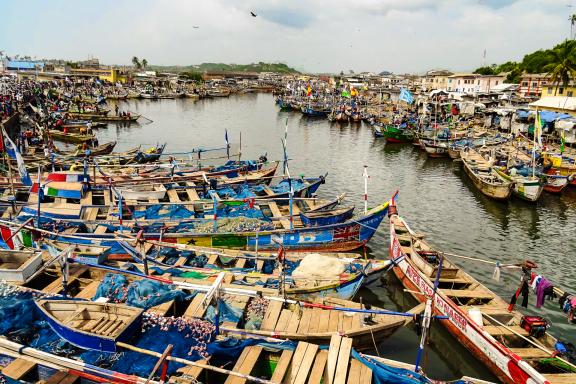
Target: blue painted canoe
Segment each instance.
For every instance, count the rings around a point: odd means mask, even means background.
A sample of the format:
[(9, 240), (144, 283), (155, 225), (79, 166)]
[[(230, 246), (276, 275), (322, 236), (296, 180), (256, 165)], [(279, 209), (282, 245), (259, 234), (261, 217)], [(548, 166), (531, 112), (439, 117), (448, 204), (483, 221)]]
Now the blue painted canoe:
[(348, 207), (344, 208), (326, 211), (314, 212), (310, 212), (300, 213), (300, 217), (303, 224), (307, 227), (318, 226), (322, 226), (342, 223), (347, 220), (352, 218), (354, 209), (354, 207)]
[(101, 303), (77, 300), (39, 300), (35, 303), (50, 326), (61, 338), (74, 345), (81, 348), (106, 352), (116, 352), (117, 348), (116, 342), (126, 342), (140, 327), (143, 310), (121, 304)]

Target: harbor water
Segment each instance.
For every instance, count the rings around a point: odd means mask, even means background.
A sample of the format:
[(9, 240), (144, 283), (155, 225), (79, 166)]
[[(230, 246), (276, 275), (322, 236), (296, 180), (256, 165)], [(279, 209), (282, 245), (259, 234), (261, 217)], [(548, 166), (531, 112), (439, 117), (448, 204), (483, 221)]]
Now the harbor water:
[[(224, 146), (225, 129), (236, 150), (242, 136), (242, 159), (254, 159), (267, 152), (268, 160), (281, 160), (283, 155), (281, 142), (287, 123), (289, 166), (292, 175), (318, 176), (328, 171), (328, 177), (317, 195), (327, 198), (346, 192), (346, 201), (362, 211), (364, 190), (363, 167), (367, 166), (370, 177), (368, 185), (369, 206), (375, 205), (390, 198), (394, 191), (399, 190), (398, 211), (413, 229), (425, 234), (428, 241), (442, 251), (507, 263), (516, 263), (528, 258), (538, 264), (537, 272), (562, 288), (573, 291), (576, 287), (576, 274), (573, 267), (576, 254), (576, 188), (568, 189), (562, 196), (546, 195), (535, 205), (514, 199), (505, 203), (489, 200), (477, 191), (461, 169), (460, 164), (447, 159), (430, 159), (411, 144), (387, 144), (384, 139), (374, 138), (368, 126), (354, 123), (343, 125), (323, 119), (310, 119), (297, 112), (280, 112), (271, 94), (245, 94), (222, 98), (195, 101), (188, 99), (164, 100), (131, 100), (118, 102), (120, 109), (140, 114), (154, 121), (149, 123), (142, 117), (137, 125), (110, 125), (97, 131), (100, 144), (116, 139), (118, 152), (140, 145), (146, 147), (167, 142), (167, 152), (178, 153), (201, 147), (208, 148)], [(424, 370), (434, 378), (454, 378), (466, 375), (495, 380), (493, 376), (467, 352), (435, 321), (432, 326), (432, 335), (425, 359)], [(408, 308), (414, 303), (391, 273), (382, 281), (360, 291), (363, 302), (391, 309)], [(492, 280), (493, 267), (488, 264), (453, 258), (455, 262), (507, 300), (519, 285), (519, 272), (503, 272), (499, 282)], [(405, 328), (375, 348), (381, 356), (411, 362), (415, 361), (419, 337), (414, 328)], [(557, 302), (547, 302), (542, 309), (535, 309), (535, 295), (531, 294), (528, 312), (545, 316), (552, 324), (552, 333), (560, 339), (576, 342), (574, 329), (560, 311)], [(369, 245), (368, 253), (375, 258), (388, 258), (388, 225), (385, 221)]]

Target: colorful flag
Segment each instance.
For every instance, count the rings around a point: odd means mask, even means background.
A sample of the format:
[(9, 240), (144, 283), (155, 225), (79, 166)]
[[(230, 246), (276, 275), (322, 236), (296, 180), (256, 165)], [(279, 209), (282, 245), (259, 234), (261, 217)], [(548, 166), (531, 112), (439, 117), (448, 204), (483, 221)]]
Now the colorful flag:
[(401, 88), (400, 96), (399, 97), (399, 101), (404, 101), (408, 103), (408, 104), (412, 104), (414, 102), (414, 98), (411, 92), (404, 88)]
[(342, 97), (350, 98), (351, 97), (350, 93), (346, 90), (343, 90), (341, 94)]
[(18, 166), (18, 171), (19, 171), (22, 183), (27, 186), (32, 186), (32, 182), (28, 173), (23, 159), (16, 146), (2, 128), (2, 133), (4, 140), (6, 144), (6, 151), (11, 159), (16, 159)]
[(561, 132), (561, 142), (560, 149), (561, 155), (565, 150), (565, 133), (563, 129)]
[(31, 233), (25, 229), (21, 229), (18, 233), (14, 234), (14, 233), (10, 227), (4, 225), (0, 225), (0, 234), (1, 238), (0, 243), (0, 247), (7, 249), (21, 249), (24, 247), (33, 247), (34, 244)]
[(539, 113), (539, 111), (536, 111), (536, 115), (534, 127), (534, 135), (535, 139), (538, 143), (539, 146), (542, 147), (542, 137), (541, 139), (542, 131), (542, 122)]
[(311, 96), (311, 94), (312, 90), (310, 85), (308, 85), (307, 92), (307, 96)]

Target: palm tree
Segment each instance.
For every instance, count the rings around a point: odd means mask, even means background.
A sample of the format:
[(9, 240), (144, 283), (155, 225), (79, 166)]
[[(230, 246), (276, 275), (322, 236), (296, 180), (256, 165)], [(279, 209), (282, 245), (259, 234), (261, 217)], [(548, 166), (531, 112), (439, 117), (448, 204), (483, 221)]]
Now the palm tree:
[(548, 64), (544, 66), (544, 69), (550, 77), (550, 81), (555, 84), (555, 90), (554, 95), (556, 95), (560, 83), (566, 89), (570, 84), (571, 79), (576, 78), (576, 59), (572, 44), (569, 44), (568, 40), (565, 40), (563, 44), (550, 51), (549, 56)]
[(141, 68), (141, 64), (139, 60), (135, 55), (132, 59), (132, 63), (136, 69), (140, 69)]
[(570, 23), (571, 25), (571, 29), (570, 38), (573, 39), (574, 39), (574, 35), (573, 31), (574, 27), (576, 24), (576, 14), (572, 14), (569, 18)]
[(146, 59), (142, 59), (141, 64), (143, 68), (146, 68), (148, 64), (147, 60)]

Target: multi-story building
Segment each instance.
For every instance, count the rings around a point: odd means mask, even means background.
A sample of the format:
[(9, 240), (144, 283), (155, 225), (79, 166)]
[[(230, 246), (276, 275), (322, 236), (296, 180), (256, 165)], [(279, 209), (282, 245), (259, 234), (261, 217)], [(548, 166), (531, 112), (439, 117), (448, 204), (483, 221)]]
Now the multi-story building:
[(460, 73), (458, 74), (454, 74), (448, 77), (446, 90), (450, 92), (469, 93), (480, 93), (490, 92), (492, 88), (501, 84), (504, 83), (505, 77), (504, 75), (484, 75), (468, 73)]
[(521, 96), (528, 97), (538, 97), (542, 96), (542, 92), (543, 88), (547, 88), (549, 84), (548, 74), (531, 74), (525, 73), (521, 76), (519, 92)]
[(448, 78), (450, 76), (454, 74), (449, 71), (445, 70), (431, 70), (426, 73), (421, 79), (420, 85), (422, 90), (426, 91), (435, 90), (447, 90)]
[(561, 84), (555, 84), (548, 82), (549, 83), (542, 86), (541, 94), (542, 98), (550, 96), (571, 97), (576, 96), (576, 85), (571, 81), (569, 85), (565, 86)]

